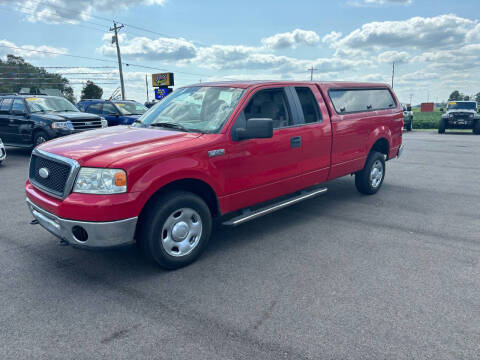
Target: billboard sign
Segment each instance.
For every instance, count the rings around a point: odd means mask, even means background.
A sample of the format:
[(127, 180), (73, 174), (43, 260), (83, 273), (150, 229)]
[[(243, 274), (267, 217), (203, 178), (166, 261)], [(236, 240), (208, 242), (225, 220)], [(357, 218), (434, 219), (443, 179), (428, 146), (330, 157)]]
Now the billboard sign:
[(160, 73), (156, 74), (152, 74), (152, 86), (155, 87), (163, 87), (174, 86), (174, 74), (172, 73)]

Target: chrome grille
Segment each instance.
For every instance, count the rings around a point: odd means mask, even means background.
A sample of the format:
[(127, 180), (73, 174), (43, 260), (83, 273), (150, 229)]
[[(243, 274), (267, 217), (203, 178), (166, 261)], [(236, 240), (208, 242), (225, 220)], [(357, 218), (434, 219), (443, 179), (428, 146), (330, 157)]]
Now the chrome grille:
[(82, 130), (97, 129), (102, 127), (101, 119), (70, 119), (71, 123), (72, 123), (75, 130)]

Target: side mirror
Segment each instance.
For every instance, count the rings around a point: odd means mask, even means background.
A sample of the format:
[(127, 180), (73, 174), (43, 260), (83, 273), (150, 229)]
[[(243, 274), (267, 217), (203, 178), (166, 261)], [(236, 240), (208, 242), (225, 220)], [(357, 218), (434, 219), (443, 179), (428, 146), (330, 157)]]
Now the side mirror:
[(444, 112), (444, 108), (440, 108), (440, 112), (444, 113), (442, 112)]
[(234, 131), (238, 140), (257, 138), (273, 138), (273, 120), (269, 118), (250, 118), (246, 123), (246, 128), (238, 128)]

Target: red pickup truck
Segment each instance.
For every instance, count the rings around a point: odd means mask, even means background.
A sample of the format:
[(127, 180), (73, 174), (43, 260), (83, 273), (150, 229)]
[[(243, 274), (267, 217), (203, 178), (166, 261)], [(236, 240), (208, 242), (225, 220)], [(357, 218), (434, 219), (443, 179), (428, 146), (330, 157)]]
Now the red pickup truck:
[(131, 126), (121, 126), (91, 131), (50, 141), (36, 148), (32, 153), (26, 191), (28, 205), (37, 223), (64, 241), (80, 247), (93, 248), (118, 246), (137, 242), (149, 257), (168, 269), (178, 268), (194, 261), (206, 247), (212, 228), (212, 218), (221, 216), (224, 224), (234, 226), (325, 192), (322, 183), (349, 174), (355, 174), (356, 189), (365, 194), (375, 194), (381, 186), (385, 175), (385, 162), (401, 154), (403, 117), (402, 108), (391, 88), (383, 84), (327, 82), (257, 82), (240, 82), (203, 83), (178, 89), (147, 112)]

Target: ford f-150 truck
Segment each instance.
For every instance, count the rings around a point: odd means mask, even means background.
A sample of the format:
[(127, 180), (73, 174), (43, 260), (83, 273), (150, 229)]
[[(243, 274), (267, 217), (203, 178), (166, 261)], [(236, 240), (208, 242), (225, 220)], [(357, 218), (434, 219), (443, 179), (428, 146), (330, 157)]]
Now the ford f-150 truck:
[(180, 88), (150, 109), (133, 126), (121, 126), (92, 131), (50, 141), (36, 148), (32, 154), (26, 188), (27, 202), (36, 222), (64, 241), (79, 247), (96, 248), (119, 246), (137, 242), (148, 256), (165, 268), (172, 269), (187, 265), (196, 259), (206, 247), (212, 228), (212, 218), (219, 217), (224, 225), (235, 226), (295, 203), (324, 193), (326, 189), (321, 184), (339, 177), (355, 173), (355, 186), (362, 194), (374, 194), (380, 189), (385, 176), (385, 161), (400, 156), (403, 147), (402, 142), (403, 115), (401, 106), (391, 88), (383, 84), (327, 82), (259, 82), (240, 82), (204, 83)]

